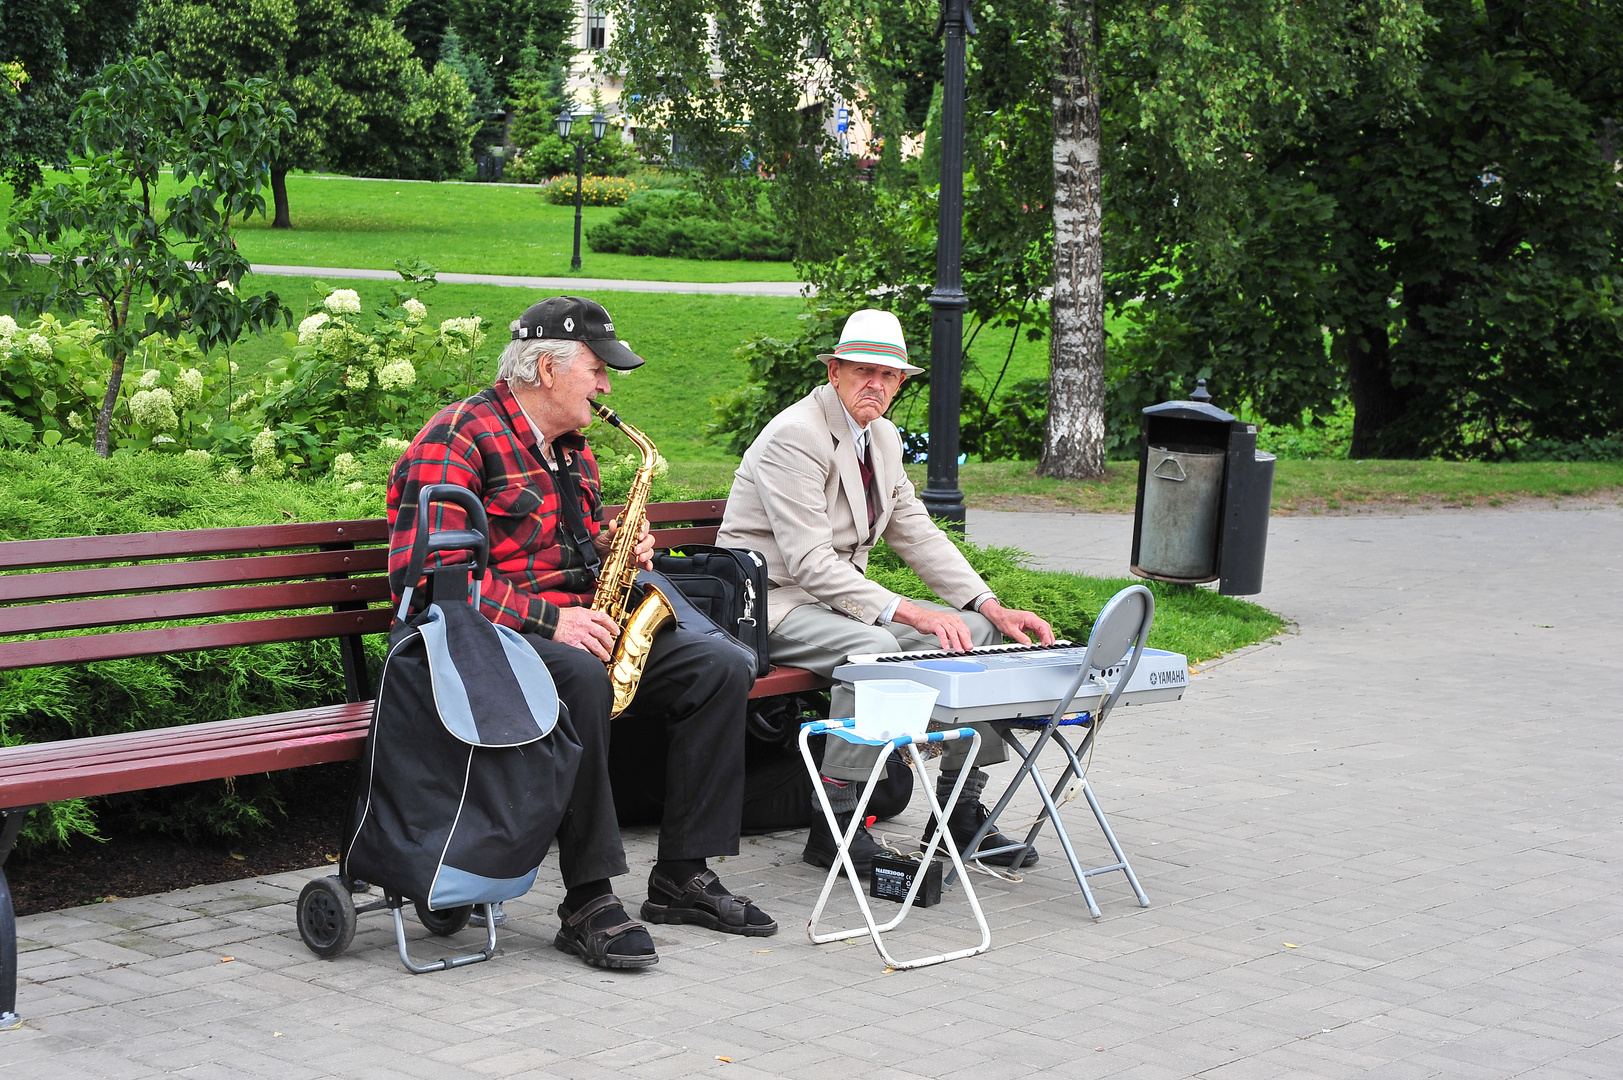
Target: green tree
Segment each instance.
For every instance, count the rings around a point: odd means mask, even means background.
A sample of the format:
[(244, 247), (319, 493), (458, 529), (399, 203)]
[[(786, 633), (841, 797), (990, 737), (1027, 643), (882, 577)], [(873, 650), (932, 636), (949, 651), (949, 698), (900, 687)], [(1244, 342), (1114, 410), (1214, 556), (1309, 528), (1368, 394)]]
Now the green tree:
[(1196, 246), (1173, 247), (1166, 240), (1195, 233), (1207, 210), (1198, 184), (1147, 148), (1130, 148), (1120, 188), (1136, 229), (1124, 238), (1112, 299), (1139, 319), (1119, 372), (1123, 406), (1142, 404), (1199, 373), (1230, 400), (1249, 399), (1268, 420), (1293, 423), (1306, 409), (1328, 412), (1345, 392), (1354, 404), (1353, 456), (1505, 456), (1529, 440), (1577, 441), (1623, 430), (1619, 292), (1623, 213), (1615, 180), (1619, 105), (1623, 92), (1623, 15), (1613, 5), (1575, 5), (1555, 0), (1484, 3), (1452, 0), (1427, 5), (1435, 19), (1415, 92), (1401, 97), (1367, 73), (1346, 91), (1314, 104), (1291, 139), (1258, 148), (1231, 188), (1223, 258), (1203, 258)]
[(293, 108), (299, 120), (270, 167), (277, 228), (292, 227), (284, 177), (291, 168), (327, 168), (369, 176), (438, 180), (464, 173), (470, 166), (469, 90), (459, 75), (441, 63), (426, 72), (396, 22), (406, 0), (151, 0), (142, 25), (149, 41), (170, 51), (178, 74), (211, 87), (251, 78), (266, 79), (277, 99)]
[(100, 67), (125, 53), (132, 44), (138, 0), (6, 0), (0, 7), (0, 64), (8, 68), (3, 91), (0, 95), (0, 175), (24, 194), (40, 182), (43, 165), (65, 165), (70, 155), (70, 117), (76, 102)]
[[(92, 305), (103, 320), (95, 340), (111, 363), (95, 428), (95, 450), (105, 458), (110, 452), (109, 431), (127, 359), (146, 337), (190, 333), (203, 350), (238, 339), (245, 330), (261, 331), (290, 315), (274, 293), (241, 296), (236, 289), (250, 268), (232, 238), (233, 223), (264, 212), (267, 165), (294, 120), (289, 107), (272, 101), (265, 82), (227, 83), (217, 95), (186, 89), (172, 74), (162, 53), (104, 69), (100, 87), (86, 94), (72, 117), (78, 151), (71, 173), (13, 205), (8, 225), (7, 279), (29, 309), (77, 312)], [(165, 200), (159, 189), (167, 181), (179, 188)]]
[[(1021, 0), (976, 10), (967, 91), (965, 253), (966, 289), (976, 306), (964, 330), (969, 349), (988, 325), (1042, 335), (1051, 319), (1051, 375), (1044, 470), (1055, 475), (1090, 476), (1103, 466), (1105, 446), (1104, 276), (1108, 253), (1110, 175), (1123, 146), (1145, 144), (1196, 182), (1205, 216), (1196, 232), (1175, 242), (1219, 252), (1241, 200), (1231, 193), (1236, 160), (1295, 136), (1314, 100), (1345, 87), (1366, 67), (1400, 90), (1411, 78), (1422, 15), (1418, 0), (1206, 0), (1174, 6), (1091, 0)], [(755, 166), (771, 175), (774, 207), (795, 243), (803, 274), (820, 286), (816, 324), (799, 345), (828, 332), (822, 322), (878, 297), (885, 306), (917, 307), (932, 275), (934, 229), (918, 227), (937, 178), (922, 169), (917, 196), (886, 198), (856, 178), (814, 102), (858, 101), (880, 130), (915, 119), (935, 57), (920, 44), (917, 28), (934, 20), (936, 5), (918, 0), (834, 0), (802, 5), (757, 5), (741, 0), (616, 0), (621, 30), (608, 60), (645, 123), (663, 124), (706, 177)], [(787, 385), (756, 394), (757, 385), (723, 408), (723, 428), (778, 404)], [(964, 399), (981, 430), (1002, 380), (987, 367), (985, 397), (966, 385)], [(1053, 299), (1045, 318), (1038, 299), (1051, 287)], [(922, 345), (924, 322), (907, 324)]]

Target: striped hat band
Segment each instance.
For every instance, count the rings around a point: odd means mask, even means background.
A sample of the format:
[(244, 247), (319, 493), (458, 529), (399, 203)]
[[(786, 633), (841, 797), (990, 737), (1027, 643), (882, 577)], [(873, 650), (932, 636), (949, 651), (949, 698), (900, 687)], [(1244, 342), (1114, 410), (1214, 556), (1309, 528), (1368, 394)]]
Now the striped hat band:
[(907, 351), (899, 345), (886, 342), (865, 340), (842, 340), (836, 348), (835, 353), (838, 357), (853, 359), (863, 356), (876, 356), (907, 363)]

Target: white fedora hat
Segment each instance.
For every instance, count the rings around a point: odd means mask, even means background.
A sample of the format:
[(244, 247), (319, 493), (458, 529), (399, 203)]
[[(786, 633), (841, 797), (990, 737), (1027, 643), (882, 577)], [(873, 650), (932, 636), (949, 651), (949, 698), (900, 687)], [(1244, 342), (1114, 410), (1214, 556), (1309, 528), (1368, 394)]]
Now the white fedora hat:
[(833, 353), (817, 354), (820, 360), (846, 360), (895, 368), (907, 375), (918, 375), (925, 369), (907, 363), (907, 351), (900, 322), (892, 312), (875, 309), (863, 309), (852, 313), (843, 327), (839, 343)]

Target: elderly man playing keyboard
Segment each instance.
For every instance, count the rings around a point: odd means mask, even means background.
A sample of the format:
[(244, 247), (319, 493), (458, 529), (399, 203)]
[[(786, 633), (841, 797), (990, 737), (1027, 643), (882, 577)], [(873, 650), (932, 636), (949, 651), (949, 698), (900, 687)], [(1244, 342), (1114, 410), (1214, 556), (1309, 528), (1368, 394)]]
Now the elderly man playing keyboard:
[[(760, 551), (767, 558), (769, 578), (767, 606), (772, 659), (828, 676), (850, 655), (933, 649), (959, 651), (1000, 642), (1005, 634), (1023, 644), (1054, 641), (1050, 625), (1032, 612), (1005, 608), (925, 510), (903, 470), (901, 436), (884, 414), (906, 377), (923, 370), (908, 363), (900, 322), (890, 312), (868, 309), (850, 315), (835, 352), (817, 357), (827, 365), (828, 381), (772, 419), (745, 454), (735, 476), (717, 543)], [(981, 748), (973, 764), (966, 762), (969, 741), (949, 742), (937, 788), (944, 800), (967, 763), (972, 770), (947, 826), (956, 844), (967, 845), (988, 815), (979, 797), (987, 780), (981, 767), (1007, 760), (1007, 748), (991, 729), (983, 727)], [(829, 739), (821, 780), (842, 827), (848, 827), (863, 782), (871, 771), (878, 748)], [(864, 577), (868, 552), (882, 537), (949, 607), (903, 598)], [(803, 855), (806, 863), (831, 867), (837, 846), (819, 809)], [(880, 846), (860, 827), (849, 850), (859, 873), (867, 873)], [(832, 716), (850, 717), (854, 707), (853, 692), (838, 684), (833, 693)], [(995, 832), (982, 840), (981, 851), (1010, 843)], [(1013, 852), (987, 860), (1009, 866)], [(1021, 865), (1038, 859), (1033, 849)]]

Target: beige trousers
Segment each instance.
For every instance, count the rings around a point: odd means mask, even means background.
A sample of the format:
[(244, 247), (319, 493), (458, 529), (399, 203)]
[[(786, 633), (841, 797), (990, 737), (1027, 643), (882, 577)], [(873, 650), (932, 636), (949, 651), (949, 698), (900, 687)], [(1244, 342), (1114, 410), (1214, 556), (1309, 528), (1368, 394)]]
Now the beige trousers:
[[(770, 636), (771, 659), (774, 663), (804, 668), (826, 678), (851, 655), (939, 648), (939, 640), (898, 621), (884, 625), (867, 625), (835, 612), (825, 604), (806, 604), (790, 610)], [(822, 766), (823, 775), (839, 780), (866, 780), (876, 759), (878, 748), (829, 737)], [(983, 741), (973, 764), (983, 767), (1008, 760), (1008, 750), (991, 725), (976, 724)], [(1001, 634), (988, 619), (976, 612), (958, 611), (968, 628), (976, 646), (1001, 643)], [(854, 714), (854, 694), (850, 688), (837, 683), (832, 692), (831, 717), (846, 718)], [(971, 743), (960, 740), (947, 743), (942, 766), (944, 773), (961, 771)], [(939, 604), (916, 601), (920, 606), (943, 611), (953, 610)]]

